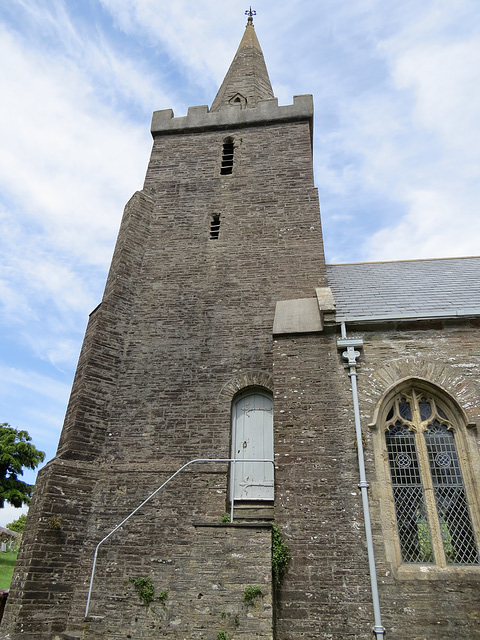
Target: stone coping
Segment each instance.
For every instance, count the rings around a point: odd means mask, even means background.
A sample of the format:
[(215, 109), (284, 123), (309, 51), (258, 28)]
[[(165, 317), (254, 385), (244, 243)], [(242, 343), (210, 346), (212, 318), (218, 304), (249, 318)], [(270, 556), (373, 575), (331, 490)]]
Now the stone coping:
[(224, 523), (212, 522), (208, 523), (202, 522), (193, 522), (192, 526), (199, 528), (205, 528), (209, 527), (216, 528), (236, 528), (255, 529), (262, 528), (267, 529), (271, 529), (274, 523), (270, 522), (254, 522), (250, 523), (240, 522), (232, 522)]

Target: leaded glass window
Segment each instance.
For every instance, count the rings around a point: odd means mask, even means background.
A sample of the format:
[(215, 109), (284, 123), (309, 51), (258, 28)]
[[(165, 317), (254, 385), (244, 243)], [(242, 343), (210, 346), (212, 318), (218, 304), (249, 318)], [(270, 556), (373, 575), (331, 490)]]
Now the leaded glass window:
[(402, 562), (427, 564), (431, 563), (473, 565), (479, 564), (479, 558), (455, 436), (453, 421), (448, 418), (448, 410), (434, 397), (415, 389), (395, 397), (387, 408), (385, 423), (385, 436)]

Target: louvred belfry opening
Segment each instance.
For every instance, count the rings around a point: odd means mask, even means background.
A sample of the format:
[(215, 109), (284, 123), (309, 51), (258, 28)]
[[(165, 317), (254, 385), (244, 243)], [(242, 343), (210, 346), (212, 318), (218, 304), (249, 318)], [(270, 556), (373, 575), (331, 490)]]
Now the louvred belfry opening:
[(231, 174), (233, 170), (234, 152), (234, 143), (232, 139), (228, 139), (223, 142), (222, 158), (221, 171), (221, 175), (227, 175)]

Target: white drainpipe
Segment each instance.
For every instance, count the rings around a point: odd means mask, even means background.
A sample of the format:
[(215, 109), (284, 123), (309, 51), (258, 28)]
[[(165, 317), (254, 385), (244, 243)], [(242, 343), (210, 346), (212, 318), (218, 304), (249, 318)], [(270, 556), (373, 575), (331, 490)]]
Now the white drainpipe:
[(368, 495), (368, 484), (366, 478), (359, 405), (357, 383), (356, 361), (361, 353), (355, 349), (363, 347), (363, 339), (348, 339), (344, 321), (341, 325), (342, 337), (337, 340), (337, 348), (346, 349), (341, 355), (347, 360), (346, 367), (351, 381), (357, 448), (360, 477), (359, 487), (361, 490), (365, 527), (372, 597), (374, 612), (374, 624), (373, 631), (378, 639), (383, 640), (385, 633), (385, 629), (382, 624), (374, 554)]

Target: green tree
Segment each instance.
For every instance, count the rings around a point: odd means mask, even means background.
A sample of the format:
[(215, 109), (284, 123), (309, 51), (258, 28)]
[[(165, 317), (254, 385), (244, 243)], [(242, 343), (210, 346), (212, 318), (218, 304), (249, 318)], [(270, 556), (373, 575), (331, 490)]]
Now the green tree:
[(23, 533), (25, 527), (26, 521), (26, 515), (22, 513), (18, 519), (8, 524), (7, 525), (7, 529), (14, 532)]
[(29, 504), (34, 487), (17, 478), (23, 475), (23, 468), (34, 469), (45, 459), (45, 453), (36, 449), (27, 431), (19, 430), (12, 427), (7, 423), (2, 423), (0, 427), (0, 508), (3, 508), (5, 501), (16, 507), (20, 507), (24, 504)]

